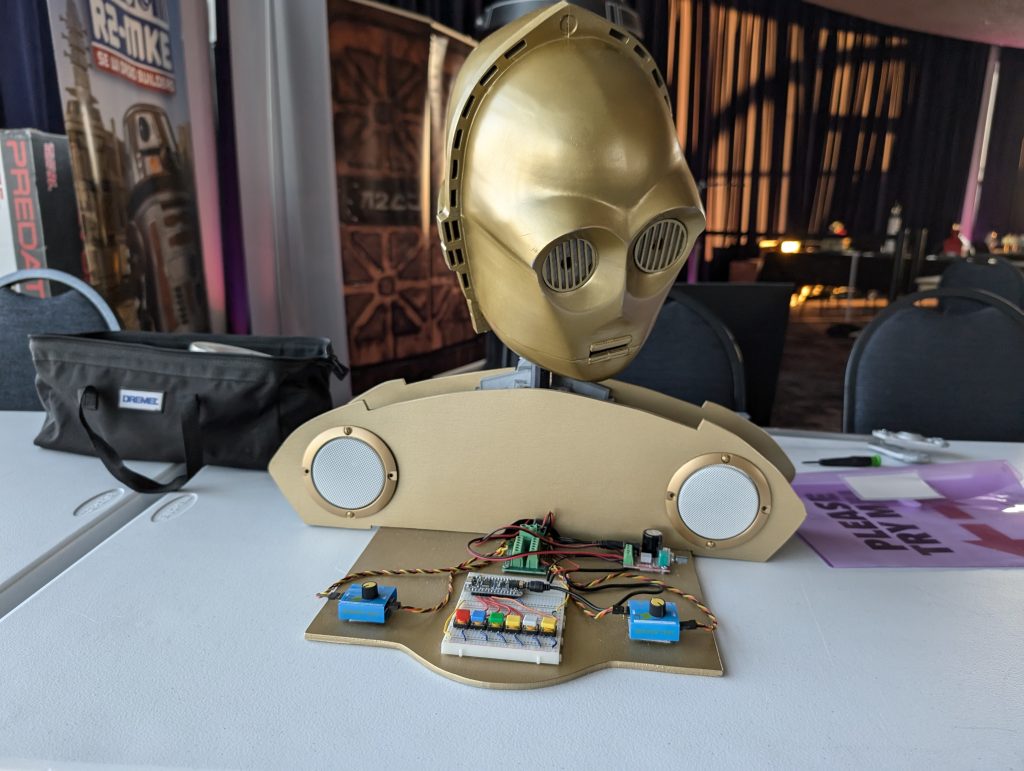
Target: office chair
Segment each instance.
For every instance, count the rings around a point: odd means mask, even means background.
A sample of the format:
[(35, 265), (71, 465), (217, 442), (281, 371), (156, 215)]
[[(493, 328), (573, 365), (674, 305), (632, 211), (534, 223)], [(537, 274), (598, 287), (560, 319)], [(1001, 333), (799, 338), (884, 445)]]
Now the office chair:
[[(944, 270), (940, 278), (939, 287), (953, 289), (974, 289), (989, 292), (1002, 297), (1018, 308), (1024, 308), (1024, 273), (1005, 258), (997, 255), (978, 255), (973, 257), (957, 260)], [(956, 298), (948, 298), (941, 303), (943, 310), (961, 313), (977, 310), (980, 306), (976, 303)]]
[[(115, 314), (95, 290), (83, 281), (60, 271), (49, 269), (33, 269), (17, 271), (0, 278), (0, 357), (4, 363), (0, 370), (0, 410), (29, 411), (42, 409), (35, 387), (35, 371), (28, 345), (28, 335), (42, 333), (74, 333), (121, 329)], [(8, 287), (36, 279), (62, 284), (74, 290), (43, 299), (17, 293)]]
[[(847, 365), (844, 406), (844, 431), (865, 434), (877, 429), (903, 430), (950, 439), (1023, 441), (1024, 433), (1024, 312), (1003, 298), (980, 290), (942, 288), (906, 296), (888, 307), (867, 326), (856, 341)], [(971, 313), (948, 310), (948, 300), (956, 300), (958, 305), (973, 304)], [(937, 298), (945, 307), (918, 307), (917, 302)]]
[(735, 339), (722, 321), (699, 302), (681, 294), (673, 294), (661, 310), (648, 340), (635, 359), (616, 379), (648, 388), (696, 404), (710, 401), (740, 412), (746, 410), (746, 389), (742, 358)]

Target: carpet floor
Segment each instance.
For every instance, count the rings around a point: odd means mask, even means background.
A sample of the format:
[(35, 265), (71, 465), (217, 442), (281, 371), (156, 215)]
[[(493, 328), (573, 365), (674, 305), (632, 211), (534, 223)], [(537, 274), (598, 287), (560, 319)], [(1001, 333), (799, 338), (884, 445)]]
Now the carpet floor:
[[(826, 431), (842, 431), (844, 380), (847, 360), (855, 341), (852, 337), (831, 337), (826, 333), (830, 326), (842, 321), (842, 315), (833, 310), (822, 314), (813, 309), (792, 309), (786, 337), (771, 424), (776, 427)], [(863, 326), (873, 317), (862, 312), (852, 318), (853, 323)]]

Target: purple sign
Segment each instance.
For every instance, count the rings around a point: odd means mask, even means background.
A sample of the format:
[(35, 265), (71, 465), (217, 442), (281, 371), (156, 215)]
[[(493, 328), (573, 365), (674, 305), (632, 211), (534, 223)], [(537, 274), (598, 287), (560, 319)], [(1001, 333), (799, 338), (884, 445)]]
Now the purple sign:
[[(1003, 460), (925, 465), (911, 468), (851, 469), (797, 475), (792, 485), (807, 509), (807, 519), (797, 533), (832, 567), (1024, 567), (1024, 489), (1015, 470)], [(878, 500), (864, 491), (875, 485), (880, 490), (906, 488), (907, 476), (920, 477), (911, 481), (931, 493), (900, 500)]]

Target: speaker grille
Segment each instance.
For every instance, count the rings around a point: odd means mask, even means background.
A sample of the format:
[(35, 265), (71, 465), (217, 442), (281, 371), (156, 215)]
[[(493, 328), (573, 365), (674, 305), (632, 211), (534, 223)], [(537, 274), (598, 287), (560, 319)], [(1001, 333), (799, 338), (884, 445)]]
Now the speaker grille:
[(363, 441), (350, 437), (340, 437), (327, 442), (316, 452), (310, 471), (312, 482), (318, 493), (330, 504), (342, 509), (355, 510), (368, 506), (381, 496), (385, 485), (386, 471), (382, 460), (375, 450)]
[(666, 219), (654, 223), (644, 230), (638, 238), (633, 248), (633, 259), (638, 268), (647, 273), (655, 273), (666, 269), (678, 259), (686, 242), (686, 228), (676, 220)]
[(595, 266), (595, 254), (593, 246), (586, 240), (579, 238), (573, 238), (555, 245), (545, 258), (542, 267), (542, 276), (545, 283), (552, 290), (558, 292), (567, 292), (581, 287), (593, 274)]
[(744, 471), (725, 464), (716, 464), (699, 469), (686, 479), (681, 486), (676, 499), (678, 513), (686, 527), (701, 538), (715, 541), (733, 538), (749, 528), (759, 512), (760, 501), (757, 489), (753, 481)]

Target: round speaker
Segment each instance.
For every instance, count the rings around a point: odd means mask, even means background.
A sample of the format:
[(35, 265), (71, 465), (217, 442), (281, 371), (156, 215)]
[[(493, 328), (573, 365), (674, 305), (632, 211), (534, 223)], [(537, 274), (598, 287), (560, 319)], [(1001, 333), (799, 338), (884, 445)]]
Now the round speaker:
[(320, 504), (329, 510), (350, 517), (368, 515), (380, 510), (390, 501), (397, 483), (397, 470), (393, 456), (385, 443), (372, 432), (353, 427), (341, 427), (326, 431), (314, 439), (307, 448), (303, 464), (309, 489)]
[(682, 466), (674, 475), (668, 489), (667, 509), (678, 531), (694, 544), (707, 548), (719, 547), (725, 548), (744, 542), (763, 526), (770, 508), (770, 496), (766, 480), (760, 470), (746, 459), (727, 454), (711, 454), (697, 458)]

